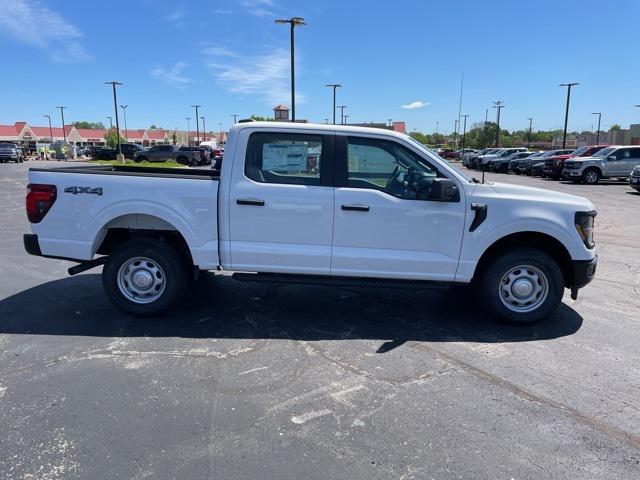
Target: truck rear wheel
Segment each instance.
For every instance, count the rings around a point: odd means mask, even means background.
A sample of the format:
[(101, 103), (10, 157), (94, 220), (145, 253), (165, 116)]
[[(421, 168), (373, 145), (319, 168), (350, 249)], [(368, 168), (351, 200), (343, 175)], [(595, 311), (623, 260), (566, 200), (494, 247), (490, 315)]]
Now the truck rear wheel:
[(104, 289), (112, 303), (119, 309), (127, 313), (138, 316), (148, 316), (160, 313), (181, 299), (184, 294), (188, 280), (187, 268), (184, 260), (175, 249), (160, 240), (152, 238), (130, 240), (117, 247), (110, 255), (103, 269), (102, 277)]
[(516, 324), (528, 324), (537, 322), (544, 319), (555, 311), (562, 300), (564, 285), (562, 272), (555, 260), (542, 251), (532, 248), (517, 248), (508, 251), (493, 260), (483, 272), (480, 279), (481, 296), (488, 309), (506, 322)]

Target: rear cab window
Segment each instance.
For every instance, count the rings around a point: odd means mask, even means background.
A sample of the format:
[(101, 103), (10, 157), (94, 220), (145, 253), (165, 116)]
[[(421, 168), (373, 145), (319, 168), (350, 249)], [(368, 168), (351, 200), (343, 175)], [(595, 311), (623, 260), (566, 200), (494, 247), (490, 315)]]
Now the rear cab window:
[(260, 132), (255, 132), (250, 135), (247, 146), (244, 171), (247, 178), (262, 183), (267, 183), (327, 186), (331, 185), (332, 179), (331, 173), (333, 160), (332, 136), (310, 133)]

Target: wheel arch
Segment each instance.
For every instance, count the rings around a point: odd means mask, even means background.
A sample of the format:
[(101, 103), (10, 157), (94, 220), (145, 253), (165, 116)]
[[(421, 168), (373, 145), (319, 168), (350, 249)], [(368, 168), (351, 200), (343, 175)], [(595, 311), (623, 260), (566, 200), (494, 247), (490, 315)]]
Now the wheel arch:
[(129, 240), (140, 238), (152, 238), (159, 239), (176, 249), (188, 260), (194, 262), (187, 235), (172, 223), (156, 215), (150, 214), (129, 214), (117, 215), (105, 223), (98, 231), (92, 248), (93, 254), (109, 255), (116, 247)]
[(523, 231), (506, 235), (500, 238), (487, 247), (482, 254), (475, 269), (472, 282), (476, 280), (491, 262), (495, 258), (506, 249), (517, 247), (528, 247), (540, 250), (552, 257), (557, 263), (562, 271), (565, 287), (571, 286), (573, 279), (572, 259), (569, 252), (563, 243), (556, 238), (548, 234), (535, 231)]

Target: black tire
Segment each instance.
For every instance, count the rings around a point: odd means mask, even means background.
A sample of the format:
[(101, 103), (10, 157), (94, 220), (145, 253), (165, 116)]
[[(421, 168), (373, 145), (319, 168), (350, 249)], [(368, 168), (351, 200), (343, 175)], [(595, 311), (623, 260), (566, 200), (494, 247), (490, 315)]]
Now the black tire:
[[(556, 310), (563, 297), (564, 282), (562, 272), (555, 260), (545, 253), (534, 248), (521, 247), (510, 249), (492, 259), (479, 277), (481, 294), (481, 298), (488, 310), (496, 315), (504, 322), (521, 325), (534, 323), (543, 320)], [(513, 283), (514, 287), (510, 288), (504, 279), (518, 278), (518, 274), (523, 278), (532, 278), (532, 293), (539, 289), (547, 291), (530, 297), (532, 302), (528, 305), (516, 296), (514, 289), (517, 281)]]
[(600, 179), (600, 171), (596, 168), (591, 167), (586, 169), (582, 174), (581, 178), (583, 183), (590, 185), (594, 185), (598, 183)]
[(191, 165), (186, 156), (180, 156), (176, 158), (176, 162), (180, 164), (182, 164), (186, 166), (187, 166)]
[[(102, 276), (103, 286), (108, 297), (115, 307), (134, 316), (147, 316), (159, 314), (169, 308), (183, 297), (188, 283), (188, 268), (184, 258), (173, 248), (160, 240), (152, 238), (144, 238), (127, 241), (115, 249), (109, 257), (103, 269)], [(158, 278), (163, 282), (164, 288), (154, 301), (147, 303), (138, 303), (125, 294), (127, 287), (121, 287), (119, 280), (121, 268), (137, 256), (148, 259), (160, 269), (155, 270), (156, 275), (152, 275), (153, 279)], [(142, 261), (143, 266), (138, 268), (144, 270), (146, 264)], [(149, 293), (155, 293), (150, 288)]]

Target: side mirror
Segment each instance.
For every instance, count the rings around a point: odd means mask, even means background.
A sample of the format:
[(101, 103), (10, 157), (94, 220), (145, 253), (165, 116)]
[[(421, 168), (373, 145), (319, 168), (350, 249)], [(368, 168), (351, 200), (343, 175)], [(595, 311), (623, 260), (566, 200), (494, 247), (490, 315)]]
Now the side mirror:
[(611, 155), (607, 157), (607, 160), (612, 161), (618, 160), (617, 159), (615, 155)]
[(450, 202), (458, 202), (460, 198), (459, 190), (453, 181), (447, 178), (434, 178), (431, 184), (431, 187), (427, 199), (431, 201)]

